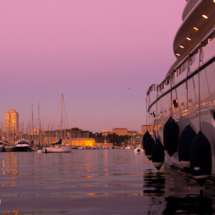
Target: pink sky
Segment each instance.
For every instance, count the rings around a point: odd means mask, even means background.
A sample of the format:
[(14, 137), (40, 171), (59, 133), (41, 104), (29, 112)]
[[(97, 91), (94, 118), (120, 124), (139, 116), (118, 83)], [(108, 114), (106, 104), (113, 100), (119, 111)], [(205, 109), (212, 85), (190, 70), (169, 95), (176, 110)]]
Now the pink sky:
[(161, 82), (169, 68), (175, 59), (172, 48), (173, 39), (182, 21), (181, 17), (183, 9), (186, 4), (186, 0), (153, 0), (53, 0), (21, 0), (17, 1), (0, 1), (0, 27), (1, 31), (0, 42), (0, 67), (1, 71), (0, 88), (1, 96), (0, 121), (4, 122), (4, 114), (9, 109), (16, 109), (20, 115), (20, 121), (31, 122), (31, 105), (34, 104), (34, 114), (37, 119), (37, 104), (40, 103), (41, 116), (44, 126), (60, 121), (61, 94), (64, 94), (69, 127), (77, 127), (95, 132), (105, 130), (109, 130), (115, 127), (125, 127), (131, 130), (140, 131), (140, 126), (145, 123), (145, 97), (148, 87), (153, 83)]

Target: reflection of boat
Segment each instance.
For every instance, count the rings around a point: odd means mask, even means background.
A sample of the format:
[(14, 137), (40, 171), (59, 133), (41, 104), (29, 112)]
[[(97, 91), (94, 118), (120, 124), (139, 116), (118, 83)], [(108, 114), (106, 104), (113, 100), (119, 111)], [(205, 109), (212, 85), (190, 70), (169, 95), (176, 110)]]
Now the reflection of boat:
[(201, 197), (203, 196), (195, 197), (191, 197), (187, 196), (183, 198), (171, 197), (166, 197), (165, 199), (166, 203), (166, 207), (164, 211), (163, 210), (163, 214), (167, 215), (172, 214), (177, 214), (177, 211), (180, 211), (180, 214), (203, 214), (212, 215), (214, 212), (212, 206), (213, 202), (211, 198)]
[[(215, 28), (214, 24), (215, 16), (215, 2), (211, 0), (189, 0), (183, 12), (183, 22), (178, 31), (175, 37), (173, 45), (174, 53), (177, 59), (170, 68), (165, 77), (160, 84), (152, 84), (147, 92), (148, 109), (149, 115), (158, 135), (163, 143), (163, 135), (164, 125), (171, 116), (177, 123), (181, 132), (189, 124), (196, 133), (201, 130), (210, 142), (212, 155), (212, 175), (215, 176), (215, 170), (214, 166), (215, 162), (215, 158), (214, 154), (215, 150), (215, 87), (214, 83), (215, 71)], [(165, 161), (166, 164), (182, 167), (178, 160), (178, 153), (175, 153), (171, 158), (166, 152)]]
[(2, 142), (0, 142), (0, 152), (4, 151), (4, 143)]
[(20, 140), (16, 142), (15, 146), (15, 150), (18, 151), (31, 151), (31, 147), (28, 141), (26, 140)]

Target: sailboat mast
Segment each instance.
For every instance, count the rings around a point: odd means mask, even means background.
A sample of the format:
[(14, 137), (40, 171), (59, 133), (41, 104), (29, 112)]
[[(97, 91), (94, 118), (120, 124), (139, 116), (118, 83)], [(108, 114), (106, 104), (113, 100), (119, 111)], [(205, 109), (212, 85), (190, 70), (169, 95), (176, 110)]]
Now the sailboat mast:
[(63, 95), (62, 93), (62, 97), (61, 110), (61, 140), (62, 138), (62, 130), (63, 116)]
[(39, 147), (40, 145), (40, 121), (39, 108), (39, 102), (38, 105), (38, 131), (39, 129), (38, 134), (39, 136), (38, 137)]
[(32, 139), (33, 141), (34, 130), (34, 126), (33, 113), (33, 103), (32, 106)]

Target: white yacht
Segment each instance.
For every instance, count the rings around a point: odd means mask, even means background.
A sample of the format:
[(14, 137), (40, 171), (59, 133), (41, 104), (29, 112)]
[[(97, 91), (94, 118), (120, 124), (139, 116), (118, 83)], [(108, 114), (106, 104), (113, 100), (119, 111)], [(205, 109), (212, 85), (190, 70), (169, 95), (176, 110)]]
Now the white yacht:
[[(173, 49), (176, 59), (168, 71), (164, 72), (165, 75), (163, 80), (158, 84), (152, 84), (147, 91), (147, 112), (154, 128), (155, 134), (160, 140), (163, 145), (164, 145), (163, 133), (165, 124), (170, 117), (175, 121), (179, 128), (179, 134), (189, 125), (197, 134), (200, 130), (209, 141), (211, 149), (212, 168), (211, 175), (215, 178), (215, 91), (215, 11), (215, 0), (188, 0), (182, 15), (182, 23), (176, 34), (173, 44)], [(185, 166), (187, 165), (179, 162), (178, 151), (170, 155), (165, 150), (165, 163), (179, 167)], [(197, 166), (193, 169), (198, 170), (201, 168)]]
[(15, 144), (15, 150), (18, 151), (31, 151), (31, 144), (30, 146), (29, 141), (25, 140), (18, 140)]

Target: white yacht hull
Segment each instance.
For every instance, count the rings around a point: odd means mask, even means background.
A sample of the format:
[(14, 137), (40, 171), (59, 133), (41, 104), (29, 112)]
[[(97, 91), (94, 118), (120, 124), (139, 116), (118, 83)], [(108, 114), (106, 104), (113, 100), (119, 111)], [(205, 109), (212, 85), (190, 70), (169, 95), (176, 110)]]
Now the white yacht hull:
[(45, 153), (70, 153), (71, 152), (71, 148), (67, 147), (62, 147), (64, 146), (60, 147), (46, 147), (42, 149), (42, 152)]
[[(200, 92), (201, 97), (200, 100), (201, 126), (201, 130), (211, 144), (212, 160), (212, 176), (215, 177), (215, 83), (214, 85), (215, 77), (215, 38), (203, 49), (203, 60), (201, 63), (201, 69), (198, 68), (199, 60), (199, 52), (195, 56), (195, 60), (190, 67), (190, 77), (188, 80), (188, 103), (187, 100), (186, 80), (187, 74), (187, 69), (179, 75), (174, 77), (172, 87), (172, 100), (178, 101), (178, 107), (174, 107), (172, 103), (172, 116), (178, 125), (179, 129), (181, 133), (188, 123), (189, 123), (196, 133), (198, 133), (199, 127), (199, 96), (198, 73), (200, 71)], [(170, 105), (171, 97), (170, 84), (167, 85), (164, 85), (163, 89), (157, 92), (156, 91), (148, 93), (148, 101), (150, 101), (149, 108), (148, 110), (152, 124), (156, 133), (158, 127), (158, 136), (163, 144), (163, 132), (164, 126), (170, 116), (171, 111)], [(178, 158), (178, 151), (171, 158), (165, 151), (165, 164), (177, 166), (183, 168)]]

